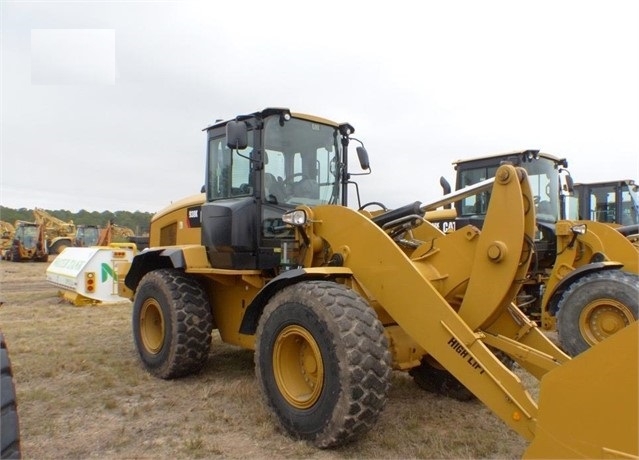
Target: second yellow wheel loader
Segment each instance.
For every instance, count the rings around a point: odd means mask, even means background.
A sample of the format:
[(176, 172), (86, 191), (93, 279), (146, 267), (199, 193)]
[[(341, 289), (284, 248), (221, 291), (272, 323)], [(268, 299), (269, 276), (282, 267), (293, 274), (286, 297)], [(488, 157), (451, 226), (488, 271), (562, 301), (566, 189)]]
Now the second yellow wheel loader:
[[(255, 374), (265, 405), (284, 432), (322, 448), (336, 447), (354, 440), (373, 428), (387, 400), (392, 371), (416, 371), (421, 380), (437, 379), (443, 372), (468, 389), (514, 430), (531, 442), (528, 455), (546, 457), (561, 456), (602, 457), (612, 452), (637, 457), (637, 349), (631, 345), (638, 339), (635, 325), (614, 336), (612, 348), (596, 354), (599, 344), (572, 362), (512, 303), (532, 258), (535, 215), (533, 198), (525, 171), (507, 164), (498, 169), (494, 177), (470, 188), (491, 191), (492, 196), (482, 231), (471, 225), (445, 235), (423, 217), (442, 205), (414, 203), (385, 213), (347, 208), (350, 178), (348, 152), (353, 126), (274, 107), (209, 126), (205, 193), (157, 214), (151, 224), (150, 247), (134, 257), (124, 282), (134, 293), (132, 324), (134, 340), (141, 362), (150, 373), (165, 380), (195, 373), (208, 363), (212, 330), (218, 329), (222, 341), (255, 351)], [(564, 402), (594, 410), (594, 431), (580, 426), (580, 412), (566, 413), (559, 404), (538, 406), (520, 379), (503, 363), (504, 355), (542, 381), (541, 401), (570, 387)], [(583, 377), (581, 362), (598, 374), (595, 368), (605, 365), (624, 372), (610, 372), (612, 392), (596, 388), (597, 406), (590, 405), (592, 383)], [(369, 169), (367, 153), (361, 145), (357, 150), (362, 169)]]
[[(517, 298), (517, 305), (546, 330), (557, 331), (559, 341), (566, 352), (574, 356), (613, 334), (639, 318), (639, 225), (628, 220), (635, 211), (630, 188), (607, 194), (596, 188), (600, 203), (606, 198), (606, 206), (623, 203), (623, 225), (592, 220), (576, 220), (576, 201), (573, 197), (573, 184), (567, 169), (567, 161), (553, 155), (533, 150), (525, 150), (454, 161), (456, 173), (456, 188), (463, 188), (492, 176), (503, 162), (526, 168), (531, 184), (538, 225), (534, 238), (534, 257)], [(489, 190), (465, 197), (455, 203), (456, 217), (439, 221), (438, 225), (446, 229), (470, 223), (481, 228), (491, 196)], [(611, 207), (608, 216), (621, 217), (621, 207), (618, 214)], [(580, 193), (582, 208), (585, 203), (582, 189)]]

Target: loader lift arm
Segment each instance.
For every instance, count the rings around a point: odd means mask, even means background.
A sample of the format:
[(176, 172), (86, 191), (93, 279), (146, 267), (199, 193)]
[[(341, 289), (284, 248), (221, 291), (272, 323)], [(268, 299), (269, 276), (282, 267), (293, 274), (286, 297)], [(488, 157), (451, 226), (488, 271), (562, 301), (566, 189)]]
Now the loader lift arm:
[[(636, 384), (637, 326), (632, 327), (618, 342), (616, 350), (631, 348), (629, 359), (610, 359), (612, 352), (600, 352), (594, 347), (590, 358), (579, 358), (573, 362), (546, 337), (512, 302), (527, 272), (532, 255), (535, 217), (532, 193), (524, 170), (505, 165), (498, 169), (492, 188), (490, 202), (482, 232), (470, 225), (446, 235), (426, 221), (410, 231), (412, 237), (424, 242), (408, 255), (388, 243), (394, 221), (398, 226), (415, 217), (415, 210), (426, 212), (459, 197), (453, 194), (437, 202), (421, 206), (411, 205), (403, 207), (401, 212), (367, 220), (345, 209), (314, 208), (311, 220), (323, 237), (337, 250), (372, 303), (379, 304), (397, 325), (445, 369), (453, 375), (510, 427), (531, 442), (527, 456), (547, 458), (560, 451), (566, 456), (592, 458), (610, 455), (636, 457), (637, 406)], [(593, 368), (607, 368), (614, 377), (620, 394), (631, 397), (630, 406), (619, 405), (619, 395), (599, 389), (596, 416), (586, 409), (567, 414), (557, 402), (557, 395), (564, 395), (573, 407), (585, 404), (588, 388), (594, 388), (594, 384), (586, 383)], [(505, 353), (542, 382), (541, 402), (544, 415), (540, 425), (540, 407), (533, 399), (521, 380), (502, 363), (493, 350)], [(596, 429), (574, 429), (575, 413), (587, 415)], [(623, 428), (605, 429), (614, 425), (609, 417), (622, 419)], [(600, 415), (608, 424), (595, 423)], [(478, 188), (490, 187), (491, 181), (487, 181)], [(352, 236), (367, 234), (366, 240)]]
[[(320, 235), (342, 259), (369, 298), (381, 306), (387, 315), (430, 355), (449, 371), (512, 428), (528, 440), (533, 438), (538, 407), (518, 377), (505, 367), (488, 346), (501, 349), (538, 378), (568, 360), (511, 302), (519, 287), (519, 280), (525, 276), (531, 256), (531, 242), (536, 223), (530, 190), (524, 170), (504, 165), (498, 172), (494, 181), (483, 183), (480, 187), (493, 187), (489, 212), (482, 233), (470, 225), (447, 236), (425, 221), (412, 232), (424, 241), (412, 254), (406, 255), (379, 225), (400, 220), (417, 209), (410, 204), (403, 211), (372, 220), (347, 208), (330, 206), (322, 206), (306, 210), (314, 224), (306, 230), (311, 241)], [(418, 207), (421, 213), (440, 204), (432, 204)], [(506, 229), (501, 223), (506, 221), (503, 213), (509, 213), (509, 224)]]

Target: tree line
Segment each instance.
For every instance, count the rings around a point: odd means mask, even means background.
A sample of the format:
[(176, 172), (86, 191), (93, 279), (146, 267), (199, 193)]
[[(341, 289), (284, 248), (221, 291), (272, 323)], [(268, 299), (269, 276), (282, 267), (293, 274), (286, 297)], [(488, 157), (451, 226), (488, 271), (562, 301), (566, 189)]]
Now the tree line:
[[(47, 213), (65, 222), (71, 221), (77, 225), (96, 225), (104, 228), (110, 220), (115, 224), (132, 229), (136, 235), (143, 235), (148, 233), (150, 220), (154, 213), (137, 211), (133, 212), (125, 211), (101, 211), (103, 212), (81, 210), (75, 213), (67, 210), (45, 210)], [(0, 206), (0, 220), (7, 222), (13, 225), (16, 220), (32, 222), (35, 220), (33, 209), (22, 208), (16, 209)]]

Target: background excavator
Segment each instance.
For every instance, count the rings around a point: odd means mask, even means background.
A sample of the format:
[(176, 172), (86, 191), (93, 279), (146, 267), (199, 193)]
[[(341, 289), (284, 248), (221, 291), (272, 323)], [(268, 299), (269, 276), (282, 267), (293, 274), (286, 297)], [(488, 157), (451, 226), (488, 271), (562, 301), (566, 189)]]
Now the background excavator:
[[(637, 224), (622, 225), (590, 220), (574, 220), (577, 216), (572, 179), (567, 169), (567, 160), (536, 150), (526, 150), (461, 160), (453, 162), (456, 172), (456, 188), (462, 188), (490, 177), (502, 163), (514, 164), (526, 169), (533, 192), (536, 211), (537, 229), (534, 236), (535, 256), (529, 272), (522, 281), (523, 286), (517, 298), (519, 307), (549, 331), (556, 330), (561, 347), (573, 357), (639, 318), (639, 228)], [(444, 229), (453, 228), (470, 223), (482, 228), (491, 196), (489, 190), (467, 197), (455, 203), (456, 218), (443, 220), (437, 224)], [(626, 224), (633, 215), (632, 194), (629, 188), (625, 194), (620, 189), (607, 196), (607, 203), (619, 205), (621, 212), (613, 215)], [(588, 188), (583, 186), (579, 195), (580, 207), (590, 207), (590, 201), (586, 201)], [(443, 177), (441, 181), (445, 194), (451, 188)]]
[[(217, 329), (222, 341), (255, 351), (255, 374), (265, 406), (283, 432), (321, 448), (335, 447), (353, 441), (372, 429), (387, 400), (392, 370), (410, 372), (417, 382), (441, 382), (429, 386), (447, 394), (452, 386), (463, 387), (482, 401), (511, 428), (531, 442), (525, 456), (539, 458), (638, 456), (637, 376), (639, 327), (635, 322), (571, 361), (513, 302), (533, 260), (536, 226), (534, 196), (525, 170), (511, 165), (500, 166), (493, 176), (432, 203), (415, 202), (394, 210), (369, 210), (367, 205), (348, 208), (349, 170), (348, 146), (354, 141), (352, 125), (273, 107), (207, 127), (208, 145), (205, 193), (179, 202), (153, 216), (150, 231), (150, 248), (134, 256), (126, 271), (125, 284), (133, 295), (132, 331), (139, 358), (149, 373), (166, 380), (196, 373), (208, 362), (212, 330)], [(432, 223), (442, 206), (484, 191), (492, 194), (481, 230), (471, 224), (445, 234)], [(521, 380), (505, 364), (505, 356), (542, 381), (539, 402), (535, 401)], [(367, 152), (362, 146), (356, 148), (362, 170), (370, 171)], [(588, 379), (589, 374), (606, 375), (606, 379)]]
[(45, 228), (45, 238), (47, 242), (47, 246), (50, 254), (59, 254), (67, 247), (71, 247), (75, 238), (76, 226), (72, 221), (66, 222), (52, 215), (43, 209), (35, 208), (33, 211), (35, 222)]
[(2, 255), (2, 259), (17, 262), (33, 261), (38, 262), (48, 262), (48, 253), (44, 226), (36, 222), (16, 221), (14, 225), (14, 231), (11, 236), (12, 240), (9, 246), (3, 249)]
[(104, 228), (98, 226), (86, 225), (78, 225), (72, 246), (78, 247), (107, 246), (114, 242), (127, 242), (130, 238), (135, 236), (134, 231), (126, 227), (120, 226), (109, 221)]
[(13, 241), (13, 236), (15, 232), (15, 228), (10, 222), (0, 221), (0, 254), (4, 254), (4, 251), (10, 248)]
[(59, 254), (69, 247), (107, 246), (113, 242), (124, 242), (135, 236), (135, 232), (129, 228), (117, 225), (110, 220), (104, 228), (97, 225), (80, 224), (76, 225), (72, 221), (66, 222), (52, 215), (43, 209), (35, 208), (33, 212), (37, 223), (44, 226), (49, 254)]

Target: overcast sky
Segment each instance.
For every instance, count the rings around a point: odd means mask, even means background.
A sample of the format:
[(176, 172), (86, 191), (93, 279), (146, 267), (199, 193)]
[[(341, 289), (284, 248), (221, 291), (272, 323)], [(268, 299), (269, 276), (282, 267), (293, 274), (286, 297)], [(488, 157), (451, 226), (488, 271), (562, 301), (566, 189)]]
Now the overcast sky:
[(276, 106), (352, 124), (369, 152), (373, 174), (358, 178), (362, 201), (380, 201), (393, 208), (417, 200), (425, 202), (441, 196), (440, 175), (453, 182), (453, 160), (532, 147), (568, 159), (573, 178), (580, 182), (639, 177), (639, 1), (572, 1), (320, 1), (103, 2), (1, 1), (1, 75), (0, 204), (14, 208), (157, 211), (177, 199), (198, 192), (204, 181), (205, 135), (201, 130), (215, 121)]

